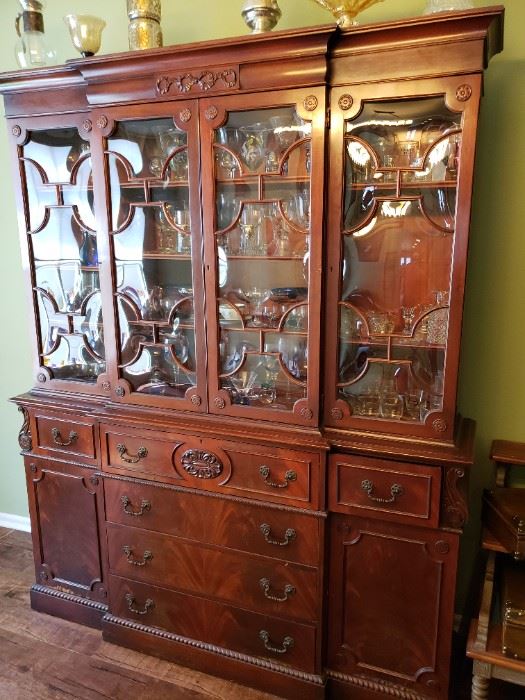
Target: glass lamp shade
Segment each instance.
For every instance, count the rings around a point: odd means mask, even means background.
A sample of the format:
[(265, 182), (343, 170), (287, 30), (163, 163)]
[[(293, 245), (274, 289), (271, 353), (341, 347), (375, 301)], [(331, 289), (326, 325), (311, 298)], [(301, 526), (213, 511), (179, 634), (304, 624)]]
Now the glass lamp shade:
[(79, 15), (69, 14), (64, 17), (64, 21), (69, 29), (71, 38), (74, 46), (84, 57), (93, 56), (100, 48), (102, 31), (106, 25), (106, 22), (100, 18), (89, 15)]

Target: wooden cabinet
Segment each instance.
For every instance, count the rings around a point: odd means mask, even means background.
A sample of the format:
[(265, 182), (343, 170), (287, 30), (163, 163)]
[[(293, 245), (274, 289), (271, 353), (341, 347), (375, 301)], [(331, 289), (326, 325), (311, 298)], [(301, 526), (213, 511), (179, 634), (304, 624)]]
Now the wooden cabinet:
[(15, 400), (25, 415), (19, 441), (27, 461), (38, 579), (33, 591), (33, 606), (80, 621), (102, 624), (104, 638), (288, 696), (446, 698), (458, 541), (467, 513), (465, 491), (473, 453), (473, 423), (456, 414), (456, 391), (477, 118), (484, 66), (501, 49), (503, 9), (493, 7), (340, 30), (328, 26), (72, 61), (65, 66), (1, 76), (13, 156), (20, 236), (33, 312), (34, 388)]

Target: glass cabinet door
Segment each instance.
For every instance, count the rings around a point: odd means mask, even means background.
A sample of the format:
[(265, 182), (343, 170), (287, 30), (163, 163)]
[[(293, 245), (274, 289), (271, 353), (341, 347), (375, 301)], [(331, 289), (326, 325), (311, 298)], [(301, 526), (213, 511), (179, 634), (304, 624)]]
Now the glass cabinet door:
[[(289, 422), (310, 423), (316, 419), (319, 322), (319, 278), (321, 245), (323, 120), (317, 117), (324, 108), (322, 96), (310, 95), (310, 102), (291, 93), (281, 97), (224, 99), (218, 110), (214, 100), (204, 104), (201, 114), (203, 137), (203, 179), (206, 264), (210, 355), (209, 360), (210, 411)], [(206, 153), (212, 162), (205, 164)]]
[(46, 120), (17, 121), (13, 131), (17, 145), (22, 186), (21, 190), (24, 212), (23, 243), (27, 243), (28, 260), (36, 320), (36, 345), (38, 349), (37, 379), (39, 383), (67, 389), (67, 382), (82, 382), (82, 391), (96, 391), (97, 382), (106, 372), (105, 343), (102, 322), (102, 306), (99, 276), (97, 228), (94, 212), (92, 171), (89, 134), (82, 128), (82, 119), (78, 118), (63, 126), (46, 127)]
[[(338, 223), (332, 220), (333, 247), (330, 256), (338, 273), (337, 293), (332, 283), (330, 306), (338, 311), (329, 317), (338, 337), (330, 336), (338, 356), (332, 351), (330, 375), (337, 374), (335, 393), (329, 388), (329, 422), (335, 425), (350, 421), (353, 426), (416, 434), (431, 423), (436, 434), (452, 428), (453, 419), (444, 418), (447, 379), (455, 394), (455, 377), (448, 376), (449, 316), (454, 303), (460, 307), (463, 299), (452, 299), (454, 277), (463, 273), (453, 265), (458, 236), (456, 210), (459, 170), (472, 168), (472, 163), (462, 163), (463, 117), (457, 102), (453, 109), (443, 93), (439, 95), (378, 100), (363, 98), (359, 106), (354, 105), (349, 118), (343, 115), (337, 135), (342, 145), (342, 194)], [(457, 346), (450, 351), (457, 356)]]
[(205, 406), (203, 343), (201, 338), (202, 302), (199, 207), (190, 190), (195, 186), (198, 199), (198, 148), (189, 106), (177, 104), (177, 112), (190, 117), (185, 121), (171, 115), (135, 118), (115, 113), (105, 145), (106, 157), (106, 176), (109, 183), (109, 222), (113, 267), (112, 275), (117, 323), (116, 334), (119, 393), (123, 398), (156, 405), (170, 400), (193, 410), (203, 410)]

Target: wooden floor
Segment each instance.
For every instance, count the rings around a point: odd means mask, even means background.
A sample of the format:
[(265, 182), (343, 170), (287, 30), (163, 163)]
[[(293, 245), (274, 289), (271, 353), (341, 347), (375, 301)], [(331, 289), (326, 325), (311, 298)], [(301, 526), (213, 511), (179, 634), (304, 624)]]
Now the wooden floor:
[[(277, 700), (274, 696), (244, 687), (135, 652), (102, 641), (100, 632), (47, 615), (31, 611), (29, 603), (29, 589), (34, 580), (34, 569), (30, 534), (0, 528), (0, 700)], [(525, 689), (493, 682), (490, 699), (516, 700), (525, 698)], [(470, 680), (468, 667), (465, 663), (462, 677), (455, 684), (453, 700), (465, 700), (470, 697), (469, 688)]]

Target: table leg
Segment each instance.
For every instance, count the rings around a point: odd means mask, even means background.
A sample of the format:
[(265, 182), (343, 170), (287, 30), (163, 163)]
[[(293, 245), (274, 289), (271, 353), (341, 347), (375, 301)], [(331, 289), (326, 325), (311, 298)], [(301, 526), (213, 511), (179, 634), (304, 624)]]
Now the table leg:
[(489, 696), (489, 691), (490, 679), (480, 676), (474, 674), (472, 681), (472, 687), (471, 700), (488, 700)]

